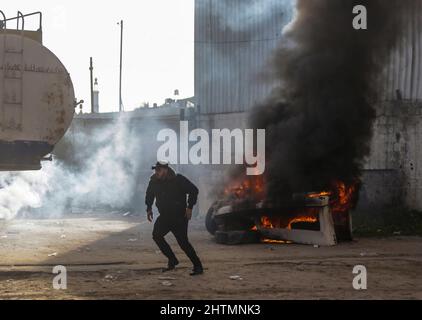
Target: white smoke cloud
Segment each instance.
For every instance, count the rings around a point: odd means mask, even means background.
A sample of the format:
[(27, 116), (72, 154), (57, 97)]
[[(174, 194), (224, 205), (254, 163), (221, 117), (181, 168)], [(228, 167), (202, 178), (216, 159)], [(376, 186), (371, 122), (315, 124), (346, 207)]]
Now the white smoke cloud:
[(39, 172), (9, 173), (0, 173), (0, 219), (13, 219), (22, 208), (29, 207), (37, 208), (41, 206), (43, 196), (45, 195), (49, 188), (49, 182), (51, 175), (50, 169), (45, 169), (43, 175)]
[(142, 155), (144, 150), (139, 135), (131, 129), (126, 120), (120, 119), (113, 125), (97, 129), (90, 133), (79, 131), (73, 134), (72, 139), (77, 151), (73, 156), (83, 164), (75, 166), (56, 160), (50, 163), (43, 163), (43, 170), (31, 172), (6, 172), (0, 173), (0, 219), (12, 219), (20, 215), (37, 215), (51, 217), (57, 217), (73, 208), (129, 208), (138, 190), (138, 174), (142, 166), (148, 169), (151, 164), (151, 159)]

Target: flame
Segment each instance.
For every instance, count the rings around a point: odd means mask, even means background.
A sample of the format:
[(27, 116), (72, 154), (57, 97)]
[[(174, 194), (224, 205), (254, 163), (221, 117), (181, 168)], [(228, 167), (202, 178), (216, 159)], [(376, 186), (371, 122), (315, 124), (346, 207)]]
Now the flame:
[(318, 193), (313, 193), (306, 196), (309, 198), (316, 198), (324, 196), (330, 197), (330, 204), (332, 212), (336, 213), (339, 212), (345, 212), (350, 210), (355, 206), (357, 189), (358, 189), (358, 182), (352, 183), (351, 185), (347, 185), (343, 182), (339, 181), (335, 181), (333, 184), (332, 191), (325, 191)]
[(269, 217), (263, 216), (261, 219), (261, 226), (267, 229), (273, 229), (275, 228), (273, 224), (272, 223), (271, 219)]
[(291, 230), (292, 228), (292, 224), (300, 222), (316, 223), (319, 220), (315, 217), (309, 216), (303, 216), (301, 217), (297, 217), (290, 221), (288, 226), (287, 229)]
[(254, 199), (258, 201), (261, 201), (265, 199), (265, 185), (263, 175), (259, 176), (247, 176), (244, 180), (240, 181), (235, 181), (227, 187), (226, 187), (224, 192), (226, 196), (232, 196), (238, 199), (248, 199), (246, 198)]
[(312, 193), (307, 195), (308, 198), (317, 198), (321, 197), (330, 196), (332, 195), (332, 192), (322, 192), (320, 193)]
[(355, 204), (355, 198), (357, 190), (357, 183), (348, 186), (344, 183), (342, 182), (338, 182), (336, 183), (337, 191), (337, 200), (332, 203), (332, 211), (335, 212), (344, 212), (349, 210), (353, 208)]
[[(316, 216), (302, 215), (304, 216), (299, 216), (294, 218), (289, 221), (287, 227), (285, 228), (291, 230), (294, 223), (303, 222), (314, 223), (318, 222), (318, 220)], [(274, 226), (278, 224), (272, 219), (266, 216), (262, 216), (261, 219), (260, 223), (260, 227), (266, 229), (270, 229), (281, 228), (281, 226)], [(258, 230), (257, 226), (255, 226), (250, 230), (256, 231)]]
[[(319, 220), (315, 217), (309, 216), (302, 216), (291, 219), (289, 222), (287, 229), (291, 230), (292, 228), (292, 223), (303, 222), (315, 223)], [(261, 228), (270, 229), (274, 229), (280, 227), (278, 226), (276, 227), (277, 222), (269, 217), (265, 216), (262, 216), (260, 222), (260, 226)], [(289, 244), (293, 243), (292, 241), (282, 240), (278, 240), (266, 238), (261, 238), (261, 243), (268, 244)], [(259, 227), (255, 226), (250, 229), (253, 231), (258, 231), (258, 228)]]
[[(307, 197), (311, 199), (322, 197), (329, 197), (329, 202), (331, 210), (333, 214), (341, 214), (353, 209), (356, 204), (356, 196), (358, 191), (359, 181), (349, 184), (339, 181), (334, 181), (330, 190), (308, 194)], [(266, 196), (264, 176), (250, 176), (239, 183), (239, 181), (234, 182), (233, 184), (225, 189), (225, 194), (236, 199), (247, 199), (259, 202), (265, 200)], [(318, 223), (318, 211), (313, 211), (310, 207), (304, 212), (302, 212), (290, 220), (286, 226), (286, 221), (277, 217), (262, 216), (259, 224), (250, 229), (253, 231), (259, 231), (260, 228), (269, 229), (284, 228), (292, 231), (293, 224), (301, 222), (314, 223)], [(292, 243), (287, 241), (268, 239), (263, 238), (260, 242), (270, 244), (281, 244)]]
[[(320, 192), (312, 193), (307, 195), (308, 198), (330, 197), (330, 205), (333, 212), (335, 213), (348, 211), (354, 207), (356, 203), (356, 196), (358, 189), (359, 182), (357, 181), (350, 184), (347, 184), (341, 181), (334, 181), (332, 184), (331, 190), (327, 190)], [(257, 203), (266, 199), (266, 193), (264, 175), (258, 176), (249, 176), (240, 181), (238, 180), (233, 181), (229, 186), (225, 188), (224, 192), (227, 197), (231, 197), (235, 199), (246, 200), (252, 200)]]
[[(293, 243), (292, 241), (278, 240), (271, 239), (265, 238), (261, 238), (261, 243), (268, 244), (289, 244)], [(262, 222), (266, 224), (267, 224), (268, 228), (273, 228), (273, 226), (271, 223), (270, 219), (267, 217), (262, 217), (261, 222), (262, 224)], [(258, 231), (258, 230), (257, 226), (255, 226), (251, 228), (251, 231)]]
[(290, 244), (294, 243), (292, 241), (278, 240), (268, 239), (264, 238), (260, 240), (262, 241), (260, 242), (267, 244)]

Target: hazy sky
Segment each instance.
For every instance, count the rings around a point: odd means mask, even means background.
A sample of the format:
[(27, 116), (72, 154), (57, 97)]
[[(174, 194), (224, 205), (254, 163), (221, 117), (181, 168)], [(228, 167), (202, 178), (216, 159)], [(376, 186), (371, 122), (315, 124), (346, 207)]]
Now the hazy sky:
[[(168, 97), (173, 97), (174, 89), (179, 89), (181, 97), (193, 96), (194, 92), (194, 0), (123, 0), (111, 2), (96, 0), (41, 0), (37, 1), (29, 0), (12, 1), (7, 0), (1, 2), (0, 9), (9, 17), (15, 16), (18, 9), (25, 14), (40, 10), (43, 14), (43, 44), (56, 54), (66, 67), (71, 76), (74, 85), (76, 98), (85, 100), (84, 111), (88, 112), (90, 108), (89, 58), (92, 56), (94, 60), (94, 76), (98, 78), (100, 89), (100, 111), (118, 111), (118, 94), (120, 35), (120, 26), (116, 24), (122, 19), (124, 20), (123, 83), (122, 93), (125, 110), (131, 110), (140, 106), (142, 102), (161, 103)], [(37, 28), (37, 18), (27, 18), (25, 27), (33, 30)], [(12, 22), (7, 28), (16, 27), (16, 23)]]

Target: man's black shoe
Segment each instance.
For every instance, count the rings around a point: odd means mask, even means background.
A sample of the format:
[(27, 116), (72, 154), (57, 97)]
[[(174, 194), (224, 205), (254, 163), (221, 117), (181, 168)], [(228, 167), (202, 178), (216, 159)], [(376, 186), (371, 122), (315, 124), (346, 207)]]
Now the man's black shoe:
[(166, 272), (174, 270), (179, 263), (180, 262), (176, 260), (176, 261), (169, 262), (167, 268), (165, 268), (161, 271), (163, 272)]
[(190, 274), (192, 276), (200, 275), (204, 273), (203, 268), (201, 267), (194, 267), (194, 268)]

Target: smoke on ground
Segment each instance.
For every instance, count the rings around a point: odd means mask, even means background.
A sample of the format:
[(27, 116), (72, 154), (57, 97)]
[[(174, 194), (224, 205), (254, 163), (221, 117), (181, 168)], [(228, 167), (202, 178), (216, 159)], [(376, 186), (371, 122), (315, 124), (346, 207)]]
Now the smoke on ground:
[[(111, 210), (138, 210), (142, 204), (143, 194), (142, 186), (147, 182), (148, 177), (151, 173), (150, 168), (155, 155), (149, 152), (155, 148), (148, 148), (149, 143), (148, 138), (142, 139), (140, 134), (129, 125), (127, 120), (121, 119), (114, 124), (87, 132), (81, 130), (68, 133), (63, 142), (70, 153), (65, 161), (58, 159), (50, 163), (43, 163), (43, 170), (30, 172), (0, 173), (0, 219), (12, 219), (18, 216), (23, 217), (58, 217), (64, 213), (70, 213), (78, 209), (84, 211), (104, 209)], [(149, 131), (154, 133), (155, 124), (149, 124)]]

